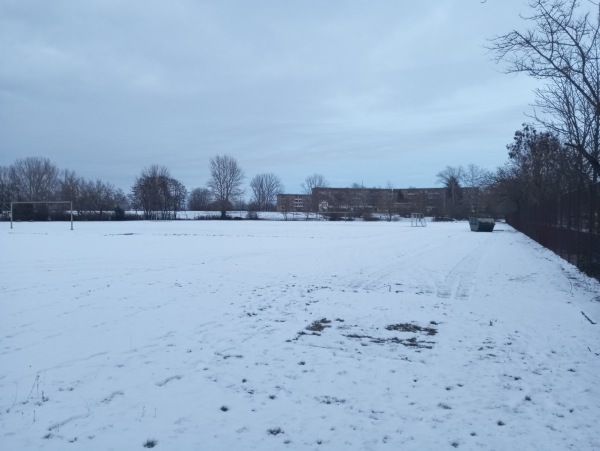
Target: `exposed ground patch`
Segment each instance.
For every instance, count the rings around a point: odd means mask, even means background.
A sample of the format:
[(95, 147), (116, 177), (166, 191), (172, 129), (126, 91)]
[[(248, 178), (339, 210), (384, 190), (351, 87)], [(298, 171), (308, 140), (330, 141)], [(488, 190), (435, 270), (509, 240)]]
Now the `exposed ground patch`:
[[(426, 335), (432, 336), (437, 334), (437, 329), (430, 327), (423, 327), (413, 323), (401, 323), (397, 324), (392, 324), (385, 327), (386, 330), (391, 331), (395, 331), (415, 333), (422, 332), (426, 333)], [(437, 325), (436, 321), (432, 321), (429, 325)]]
[[(411, 348), (420, 348), (431, 349), (436, 342), (421, 338), (424, 335), (428, 337), (437, 335), (437, 322), (431, 321), (428, 326), (422, 326), (412, 322), (408, 323), (400, 323), (390, 324), (384, 327), (385, 330), (392, 332), (399, 332), (404, 335), (391, 337), (381, 336), (375, 336), (356, 332), (343, 334), (344, 337), (356, 340), (366, 340), (372, 343), (379, 344), (399, 344)], [(332, 327), (332, 321), (326, 318), (314, 321), (303, 330), (298, 333), (294, 340), (299, 340), (302, 336), (311, 335), (320, 336), (325, 329)], [(358, 328), (362, 333), (362, 329), (358, 325), (350, 326), (343, 325), (335, 328), (339, 330), (348, 330), (349, 327)], [(336, 318), (335, 321), (343, 324), (344, 319)], [(415, 334), (406, 338), (406, 334)], [(312, 332), (308, 333), (304, 330)]]
[(326, 318), (322, 318), (322, 319), (314, 321), (308, 326), (307, 325), (306, 330), (314, 332), (321, 332), (326, 328), (331, 327), (330, 325), (331, 321)]
[(416, 348), (421, 348), (432, 349), (435, 342), (431, 341), (422, 340), (418, 340), (417, 337), (413, 337), (405, 339), (394, 337), (389, 338), (375, 337), (368, 335), (353, 334), (349, 334), (344, 336), (353, 339), (364, 340), (368, 340), (373, 343), (378, 344), (384, 344), (388, 343), (401, 344), (407, 347)]

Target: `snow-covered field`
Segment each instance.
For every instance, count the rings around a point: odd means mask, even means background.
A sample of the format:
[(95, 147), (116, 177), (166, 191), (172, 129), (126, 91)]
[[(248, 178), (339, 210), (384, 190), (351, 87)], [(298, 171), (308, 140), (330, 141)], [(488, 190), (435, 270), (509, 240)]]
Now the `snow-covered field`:
[(424, 228), (411, 228), (409, 222), (363, 223), (240, 221), (180, 221), (176, 222), (76, 223), (72, 232), (67, 223), (32, 223), (0, 224), (0, 450), (134, 450), (152, 446), (160, 450), (534, 450), (600, 450), (600, 323), (600, 296), (600, 284), (579, 274), (573, 267), (506, 225), (498, 224), (494, 233), (472, 233), (466, 223), (433, 223)]

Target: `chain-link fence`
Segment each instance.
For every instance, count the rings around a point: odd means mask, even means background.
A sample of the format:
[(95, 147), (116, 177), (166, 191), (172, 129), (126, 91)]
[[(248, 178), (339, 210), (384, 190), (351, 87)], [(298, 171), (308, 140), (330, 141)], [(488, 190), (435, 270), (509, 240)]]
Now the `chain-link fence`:
[(510, 225), (551, 250), (583, 271), (600, 280), (600, 183), (596, 183), (584, 188), (562, 195), (558, 199), (538, 205), (520, 208), (516, 213), (507, 218)]

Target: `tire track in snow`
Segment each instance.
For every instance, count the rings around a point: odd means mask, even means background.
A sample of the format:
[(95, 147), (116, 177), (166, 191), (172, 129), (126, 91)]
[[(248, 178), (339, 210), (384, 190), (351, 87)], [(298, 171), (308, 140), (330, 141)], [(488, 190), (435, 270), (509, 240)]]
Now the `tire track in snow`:
[(444, 277), (434, 281), (436, 296), (440, 298), (447, 299), (469, 300), (474, 290), (476, 283), (476, 275), (487, 252), (489, 252), (490, 246), (493, 242), (486, 239), (480, 241), (474, 249), (470, 251), (456, 263)]
[[(407, 291), (414, 294), (436, 295), (441, 298), (451, 298), (468, 299), (471, 293), (475, 274), (483, 257), (482, 248), (488, 240), (480, 240), (476, 248), (470, 251), (465, 256), (463, 248), (457, 251), (458, 256), (463, 256), (444, 277), (436, 279), (432, 275), (440, 264), (436, 259), (436, 255), (448, 253), (448, 246), (455, 242), (456, 235), (449, 235), (446, 240), (425, 243), (417, 241), (413, 244), (421, 246), (407, 249), (399, 249), (392, 262), (379, 266), (370, 265), (364, 268), (360, 272), (336, 281), (353, 290), (400, 292)], [(435, 263), (430, 270), (424, 270), (421, 264), (414, 265), (410, 262), (421, 262), (429, 259)]]

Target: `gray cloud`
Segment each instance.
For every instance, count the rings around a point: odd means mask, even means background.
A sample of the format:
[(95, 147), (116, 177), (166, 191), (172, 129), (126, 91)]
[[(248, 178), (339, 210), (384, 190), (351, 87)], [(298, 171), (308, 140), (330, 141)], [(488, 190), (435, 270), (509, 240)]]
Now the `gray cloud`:
[(208, 156), (227, 152), (239, 159), (249, 176), (266, 170), (278, 173), (292, 192), (310, 172), (319, 172), (340, 183), (362, 180), (367, 184), (385, 184), (389, 179), (397, 186), (434, 184), (435, 172), (447, 165), (475, 163), (492, 168), (505, 160), (504, 144), (510, 141), (532, 99), (533, 81), (502, 75), (484, 52), (485, 39), (519, 26), (518, 13), (524, 9), (521, 1), (438, 0), (434, 2), (363, 1), (225, 1), (89, 0), (84, 2), (31, 0), (0, 2), (0, 165), (6, 165), (21, 157), (42, 155), (87, 177), (98, 177), (127, 189), (142, 168), (153, 163), (164, 164), (190, 188), (206, 183)]

